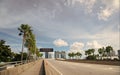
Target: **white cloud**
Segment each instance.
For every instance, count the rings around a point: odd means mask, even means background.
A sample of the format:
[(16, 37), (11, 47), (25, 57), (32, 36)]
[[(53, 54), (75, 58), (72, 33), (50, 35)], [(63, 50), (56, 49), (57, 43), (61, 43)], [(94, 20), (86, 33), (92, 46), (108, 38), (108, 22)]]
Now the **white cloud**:
[(85, 6), (86, 9), (84, 10), (88, 13), (91, 13), (93, 9), (94, 3), (95, 5), (96, 0), (75, 0), (78, 1)]
[(68, 43), (65, 41), (61, 39), (58, 39), (53, 42), (54, 45), (59, 47), (64, 46), (68, 46)]
[(80, 42), (74, 42), (70, 47), (71, 50), (79, 50), (84, 47), (84, 44)]
[(105, 21), (112, 15), (112, 11), (111, 10), (106, 8), (107, 9), (102, 10), (101, 9), (99, 14), (98, 12), (98, 19), (101, 20), (105, 20)]
[[(116, 30), (118, 31), (113, 31), (114, 25), (113, 26), (109, 26), (104, 28), (103, 30), (102, 28), (102, 31), (97, 33), (95, 36), (100, 37), (101, 37), (101, 40), (98, 41), (102, 42), (100, 43), (106, 46), (110, 45), (115, 49), (113, 50), (118, 50), (120, 48), (119, 45), (119, 41), (118, 41), (120, 37), (119, 36), (120, 32), (119, 34), (119, 30), (118, 27)], [(117, 27), (117, 25), (115, 26)], [(107, 28), (107, 29), (106, 30), (106, 28)]]
[(102, 8), (98, 14), (98, 19), (100, 20), (104, 20), (104, 21), (108, 20), (108, 19), (111, 15), (117, 11), (118, 11), (119, 7), (119, 0), (102, 0), (102, 2), (105, 6), (103, 9)]
[(81, 49), (84, 47), (84, 43), (78, 42), (74, 42), (70, 47), (69, 53), (70, 52), (76, 52), (74, 53), (79, 52), (83, 53), (84, 51)]
[(94, 49), (100, 48), (103, 46), (100, 44), (95, 40), (91, 42), (87, 42), (87, 47), (90, 48), (96, 48)]
[[(84, 9), (86, 14), (87, 13), (93, 14), (92, 13), (93, 9), (94, 11), (98, 12), (96, 14), (98, 15), (98, 19), (101, 20), (107, 21), (109, 17), (113, 15), (113, 14), (119, 10), (119, 0), (101, 0), (99, 1), (95, 0), (66, 0), (65, 4), (66, 2), (66, 5), (71, 6), (76, 6), (76, 4), (80, 3), (80, 4)], [(95, 4), (97, 3), (101, 9), (98, 11), (96, 9), (94, 10), (94, 8), (96, 5)]]
[(91, 13), (94, 5), (96, 1), (97, 0), (66, 0), (65, 3), (65, 5), (70, 6), (75, 6), (77, 4), (75, 3), (80, 3), (84, 8), (85, 6), (85, 12), (90, 13)]
[(90, 13), (92, 12), (94, 4), (96, 3), (96, 0), (75, 0), (73, 1), (80, 2), (85, 8), (85, 12)]

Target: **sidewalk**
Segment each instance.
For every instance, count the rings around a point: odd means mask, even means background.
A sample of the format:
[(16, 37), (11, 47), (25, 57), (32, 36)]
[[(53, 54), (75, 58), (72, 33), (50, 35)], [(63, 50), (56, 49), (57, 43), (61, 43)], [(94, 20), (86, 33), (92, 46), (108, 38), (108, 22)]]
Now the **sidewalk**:
[(40, 75), (40, 69), (42, 64), (42, 60), (38, 61), (40, 62), (35, 62), (35, 65), (31, 67), (27, 70), (20, 74), (21, 75)]

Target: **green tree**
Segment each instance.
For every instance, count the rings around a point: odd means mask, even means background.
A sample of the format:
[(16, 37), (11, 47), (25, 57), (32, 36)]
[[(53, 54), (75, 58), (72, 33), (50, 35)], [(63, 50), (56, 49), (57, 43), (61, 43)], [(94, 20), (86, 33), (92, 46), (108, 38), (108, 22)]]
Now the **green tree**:
[(13, 61), (20, 61), (21, 59), (21, 54), (16, 53), (15, 52)]
[(39, 52), (38, 48), (36, 48), (36, 56), (38, 57), (42, 57), (43, 55), (43, 54)]
[[(14, 53), (14, 56), (13, 61), (20, 61), (21, 59), (21, 54), (22, 52), (18, 53)], [(26, 60), (27, 56), (27, 53), (25, 51), (23, 54), (23, 60)]]
[(71, 59), (72, 55), (71, 52), (70, 54), (69, 52), (68, 55)]
[(89, 49), (90, 51), (93, 55), (94, 56), (95, 49)]
[(91, 55), (91, 51), (90, 50), (86, 50), (85, 53), (86, 56), (90, 56)]
[(75, 53), (71, 52), (73, 53), (68, 53), (68, 56), (73, 59), (75, 55)]
[(12, 54), (11, 49), (9, 45), (5, 45), (5, 41), (4, 40), (0, 40), (0, 62), (6, 62), (11, 61), (13, 57), (13, 52)]
[(79, 52), (78, 52), (75, 54), (77, 57), (78, 60), (80, 56), (81, 58), (82, 54)]
[(103, 48), (99, 48), (98, 50), (99, 56), (100, 54), (101, 59), (101, 61), (104, 54), (104, 50), (105, 52), (104, 48), (103, 46)]
[(36, 51), (39, 49), (37, 49), (35, 36), (32, 31), (33, 30), (29, 30), (29, 33), (26, 38), (25, 47), (29, 48), (28, 49), (28, 57), (29, 61), (31, 56), (33, 59), (33, 54), (35, 57), (36, 60), (37, 58), (37, 53), (36, 52), (40, 53), (38, 52), (40, 51)]
[(110, 54), (113, 50), (114, 49), (110, 46), (107, 46), (106, 48), (107, 58), (107, 60), (109, 56), (110, 58), (111, 60), (111, 54)]
[(28, 58), (31, 59), (29, 57), (33, 54), (34, 54), (36, 59), (37, 56), (36, 55), (37, 53), (35, 52), (39, 52), (36, 50), (38, 50), (36, 46), (36, 44), (35, 35), (31, 32), (29, 32), (29, 36), (27, 38), (25, 43), (25, 47), (29, 48), (28, 49)]
[(30, 26), (27, 24), (21, 24), (21, 26), (17, 29), (20, 31), (19, 35), (21, 36), (22, 35), (23, 36), (22, 41), (22, 49), (21, 58), (21, 62), (23, 59), (23, 55), (24, 45), (28, 36), (29, 36), (29, 32), (31, 32), (32, 31)]
[(95, 53), (94, 55), (95, 49), (89, 49), (86, 51), (85, 52), (86, 57), (87, 55), (86, 59), (95, 60), (96, 58)]
[(73, 59), (75, 55), (75, 53), (73, 52), (71, 53), (72, 59)]
[(39, 53), (39, 57), (42, 57), (44, 55), (41, 53)]

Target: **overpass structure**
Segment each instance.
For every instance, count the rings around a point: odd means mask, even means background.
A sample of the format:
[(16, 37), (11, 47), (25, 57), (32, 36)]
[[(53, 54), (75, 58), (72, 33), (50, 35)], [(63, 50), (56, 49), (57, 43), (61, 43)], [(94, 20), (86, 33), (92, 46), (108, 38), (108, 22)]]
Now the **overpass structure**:
[(40, 48), (40, 52), (45, 52), (45, 58), (48, 58), (48, 54), (49, 52), (53, 52), (53, 48)]
[(119, 72), (120, 66), (104, 65), (93, 64), (83, 63), (76, 63), (63, 61), (59, 61), (51, 59), (41, 59), (39, 60), (38, 60), (24, 64), (20, 65), (15, 66), (17, 67), (7, 69), (5, 70), (0, 71), (0, 75), (120, 75), (120, 70)]

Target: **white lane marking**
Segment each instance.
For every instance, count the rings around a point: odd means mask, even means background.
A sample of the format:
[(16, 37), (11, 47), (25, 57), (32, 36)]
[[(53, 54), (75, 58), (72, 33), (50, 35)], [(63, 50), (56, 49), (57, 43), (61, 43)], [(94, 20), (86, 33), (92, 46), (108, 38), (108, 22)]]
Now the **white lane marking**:
[(91, 65), (86, 65), (87, 67), (91, 67)]
[(113, 68), (111, 67), (107, 67), (109, 68), (104, 68), (104, 70), (113, 70)]
[(114, 68), (109, 67), (108, 69), (110, 69), (110, 70)]
[[(49, 63), (53, 69), (55, 69), (60, 75), (64, 75), (57, 69), (49, 62)], [(47, 61), (47, 63), (48, 63), (48, 62)]]

